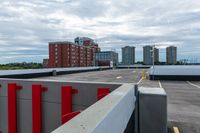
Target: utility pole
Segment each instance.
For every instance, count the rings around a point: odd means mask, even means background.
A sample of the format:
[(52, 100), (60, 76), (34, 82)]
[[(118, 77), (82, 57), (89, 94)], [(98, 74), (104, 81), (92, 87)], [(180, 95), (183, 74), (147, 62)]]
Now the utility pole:
[(155, 48), (155, 45), (152, 45), (152, 51), (151, 49), (152, 55), (152, 61), (153, 67), (152, 65), (153, 71), (153, 79), (154, 81), (154, 76), (155, 64), (155, 57), (154, 59), (155, 55), (154, 57), (155, 53), (154, 54), (155, 50), (154, 52)]

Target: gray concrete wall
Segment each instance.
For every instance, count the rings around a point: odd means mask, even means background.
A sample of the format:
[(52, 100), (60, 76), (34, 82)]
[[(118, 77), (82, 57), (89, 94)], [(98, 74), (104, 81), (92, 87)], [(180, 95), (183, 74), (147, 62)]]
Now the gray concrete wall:
[(122, 84), (114, 84), (98, 83), (76, 82), (57, 82), (53, 81), (21, 80), (1, 79), (0, 82), (1, 86), (0, 91), (0, 129), (1, 129), (3, 133), (7, 133), (8, 131), (8, 125), (7, 127), (8, 120), (8, 116), (7, 93), (7, 84), (10, 83), (17, 83), (17, 85), (21, 85), (24, 89), (17, 91), (17, 109), (18, 115), (17, 113), (18, 121), (18, 132), (21, 133), (31, 133), (32, 131), (32, 85), (35, 84), (40, 84), (43, 86), (48, 88), (48, 91), (43, 93), (42, 103), (43, 109), (43, 133), (48, 133), (61, 126), (61, 86), (65, 85), (70, 86), (71, 86), (76, 89), (78, 89), (79, 93), (74, 95), (73, 96), (73, 111), (83, 110), (90, 106), (96, 102), (97, 92), (97, 88), (106, 87), (110, 88), (112, 92)]
[(146, 88), (140, 87), (139, 90), (139, 133), (167, 133), (167, 96), (163, 88)]
[(93, 71), (103, 70), (112, 69), (109, 67), (73, 67), (69, 68), (57, 68), (41, 69), (31, 69), (15, 70), (8, 70), (0, 71), (0, 78), (8, 78), (23, 79), (32, 78), (48, 76), (53, 76), (57, 75), (68, 74), (84, 72)]
[[(134, 124), (130, 121), (134, 121), (134, 117), (135, 107), (136, 98), (133, 84), (102, 83), (100, 82), (65, 82), (45, 80), (26, 80), (0, 79), (0, 129), (4, 133), (8, 133), (8, 114), (7, 87), (8, 83), (16, 83), (24, 88), (17, 92), (17, 101), (18, 133), (32, 133), (32, 84), (40, 84), (43, 86), (48, 88), (48, 91), (43, 93), (42, 102), (43, 112), (42, 110), (43, 126), (43, 133), (48, 133), (54, 131), (53, 133), (124, 133), (122, 132), (131, 133), (133, 132), (126, 128), (129, 128)], [(161, 88), (144, 88), (140, 87), (138, 95), (138, 112), (139, 124), (135, 123), (135, 124), (139, 125), (139, 132), (135, 133), (156, 133), (160, 132), (165, 133), (167, 132), (167, 97), (165, 91)], [(61, 86), (65, 86), (72, 86), (73, 88), (78, 89), (79, 93), (73, 96), (73, 111), (85, 110), (82, 113), (62, 126), (61, 125)], [(112, 93), (101, 100), (97, 102), (97, 88), (102, 88), (107, 87), (111, 89)]]
[(135, 104), (134, 104), (136, 99), (134, 89), (134, 85), (132, 84), (124, 84), (115, 90), (110, 94), (88, 108), (79, 115), (63, 125), (51, 133), (123, 133), (127, 128), (128, 123), (131, 119), (131, 117), (135, 108)]

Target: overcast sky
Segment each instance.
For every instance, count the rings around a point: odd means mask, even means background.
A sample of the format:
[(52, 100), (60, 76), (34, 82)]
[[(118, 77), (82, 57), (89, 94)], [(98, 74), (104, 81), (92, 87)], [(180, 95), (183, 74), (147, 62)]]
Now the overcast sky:
[(105, 0), (1, 0), (0, 7), (0, 63), (18, 62), (27, 61), (42, 62), (42, 59), (48, 57), (48, 42), (53, 41), (72, 41), (77, 36), (85, 36), (93, 38), (98, 42), (102, 50), (116, 50), (119, 54), (121, 60), (121, 47), (126, 46), (124, 45), (136, 46), (136, 56), (137, 60), (142, 60), (142, 47), (145, 45), (154, 44), (158, 44), (161, 49), (161, 60), (165, 62), (165, 52), (164, 48), (169, 45), (174, 45), (178, 47), (178, 59), (186, 58), (200, 61), (200, 0), (111, 0), (113, 1)]

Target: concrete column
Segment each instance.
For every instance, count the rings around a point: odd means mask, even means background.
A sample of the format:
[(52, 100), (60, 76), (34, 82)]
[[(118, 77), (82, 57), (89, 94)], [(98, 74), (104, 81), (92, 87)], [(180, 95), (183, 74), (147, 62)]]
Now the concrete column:
[(166, 93), (163, 88), (145, 88), (141, 87), (140, 89), (139, 87), (139, 133), (167, 133), (167, 97)]

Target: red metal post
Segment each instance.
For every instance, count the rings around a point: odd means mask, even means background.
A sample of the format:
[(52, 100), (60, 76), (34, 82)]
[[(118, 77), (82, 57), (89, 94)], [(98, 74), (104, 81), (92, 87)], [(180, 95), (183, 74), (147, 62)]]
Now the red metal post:
[[(72, 113), (72, 95), (78, 93), (78, 90), (74, 89), (72, 89), (72, 86), (62, 86), (61, 93), (61, 105), (62, 103), (61, 108), (62, 112), (62, 116), (61, 118), (67, 114)], [(62, 122), (63, 124), (63, 121)]]
[(97, 93), (97, 100), (100, 100), (101, 99), (110, 93), (110, 92), (109, 88), (98, 88)]
[(48, 89), (41, 86), (43, 85), (32, 85), (32, 133), (42, 133), (42, 92), (47, 91)]
[(22, 89), (22, 87), (21, 86), (17, 86), (17, 84), (15, 83), (9, 83), (8, 86), (8, 133), (17, 133), (17, 96), (16, 91)]

